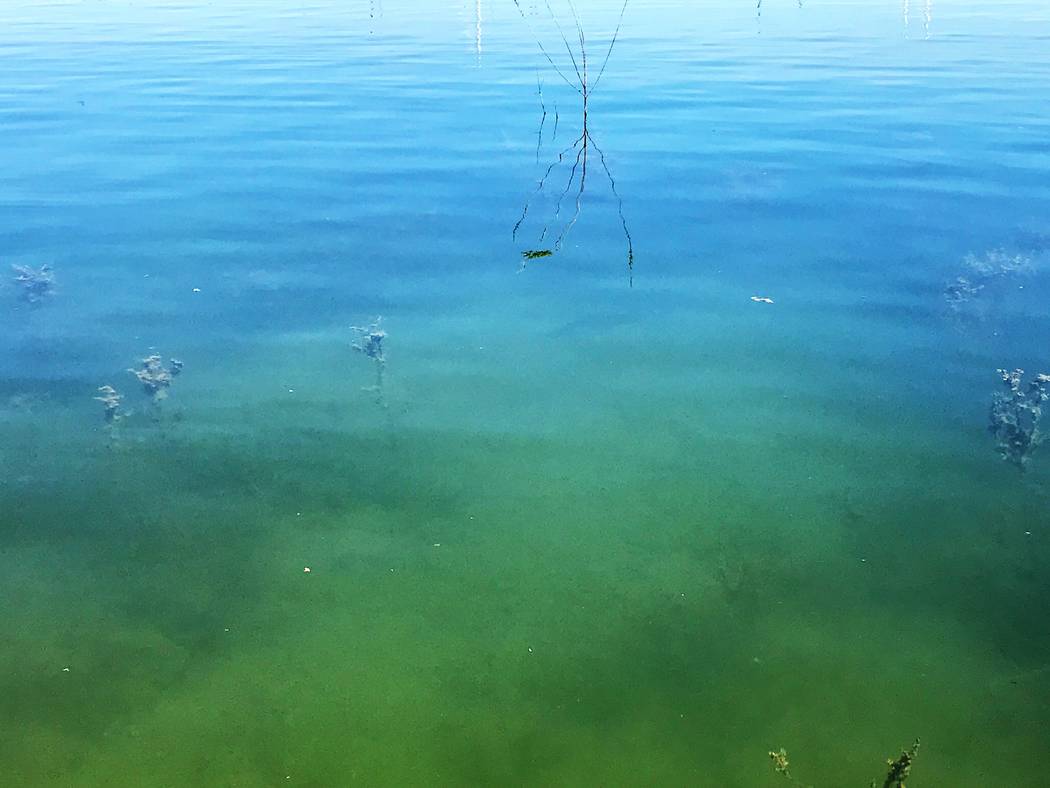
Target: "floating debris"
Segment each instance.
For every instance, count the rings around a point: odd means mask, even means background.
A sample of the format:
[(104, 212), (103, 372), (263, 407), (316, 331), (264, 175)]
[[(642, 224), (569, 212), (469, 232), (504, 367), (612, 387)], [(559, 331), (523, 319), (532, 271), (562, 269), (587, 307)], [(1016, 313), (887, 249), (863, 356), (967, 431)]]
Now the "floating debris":
[(119, 394), (111, 385), (104, 385), (97, 389), (100, 395), (93, 398), (93, 399), (102, 403), (104, 407), (104, 417), (107, 424), (113, 424), (121, 419), (120, 408), (123, 395)]
[(759, 303), (773, 304), (774, 300), (771, 298), (763, 296), (758, 296), (754, 295), (750, 297), (750, 300), (754, 302)]
[(130, 373), (134, 374), (141, 384), (145, 393), (149, 394), (155, 404), (166, 398), (173, 379), (180, 374), (184, 366), (182, 361), (173, 358), (169, 360), (169, 367), (164, 367), (160, 356), (155, 354), (142, 359), (140, 369), (128, 369)]
[(45, 264), (37, 270), (29, 266), (15, 265), (11, 266), (15, 272), (15, 282), (22, 286), (22, 299), (31, 304), (37, 304), (54, 293), (54, 274), (50, 266)]
[(1032, 454), (1044, 439), (1039, 427), (1042, 414), (1042, 403), (1050, 397), (1048, 390), (1050, 375), (1038, 374), (1024, 386), (1022, 382), (1024, 371), (1020, 369), (1009, 371), (1000, 368), (998, 371), (1006, 391), (1001, 391), (994, 396), (991, 408), (989, 429), (995, 437), (999, 453), (1003, 459), (1015, 465), (1023, 471), (1026, 467)]
[(540, 250), (526, 250), (521, 253), (523, 260), (531, 260), (553, 256), (553, 251), (549, 249), (542, 249)]

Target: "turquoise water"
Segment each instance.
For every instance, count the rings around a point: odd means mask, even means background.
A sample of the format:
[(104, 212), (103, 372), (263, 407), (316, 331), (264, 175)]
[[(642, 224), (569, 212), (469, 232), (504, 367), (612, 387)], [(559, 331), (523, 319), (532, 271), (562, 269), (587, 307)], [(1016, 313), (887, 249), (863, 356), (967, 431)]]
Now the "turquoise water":
[[(557, 29), (582, 56), (569, 5), (506, 1), (159, 0), (48, 4), (11, 0), (0, 6), (0, 697), (2, 784), (18, 786), (532, 785), (868, 786), (913, 739), (922, 738), (908, 786), (1046, 786), (1050, 719), (1050, 448), (1034, 451), (1024, 471), (1001, 459), (986, 424), (1001, 367), (1050, 372), (1050, 7), (1039, 1), (629, 2), (604, 72), (621, 0), (578, 0), (588, 59), (586, 137), (579, 79)], [(128, 371), (153, 352), (185, 363), (156, 404)], [(32, 304), (10, 265), (53, 268), (54, 286)], [(351, 347), (381, 315), (383, 362)], [(114, 423), (94, 399), (104, 384), (124, 395)], [(767, 753), (785, 748), (791, 777), (775, 773)], [(960, 275), (972, 290), (951, 297)]]

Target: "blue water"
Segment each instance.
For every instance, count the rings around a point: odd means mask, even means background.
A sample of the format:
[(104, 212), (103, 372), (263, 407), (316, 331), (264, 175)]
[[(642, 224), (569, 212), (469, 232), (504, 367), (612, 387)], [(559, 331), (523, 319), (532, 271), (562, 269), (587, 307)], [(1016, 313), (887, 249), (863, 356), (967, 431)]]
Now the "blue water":
[[(587, 71), (571, 6), (563, 2), (373, 0), (51, 3), (10, 0), (0, 6), (0, 373), (0, 759), (6, 785), (867, 785), (919, 737), (909, 786), (1044, 786), (1050, 714), (1050, 447), (1035, 448), (1023, 470), (1001, 458), (987, 424), (1000, 368), (1050, 373), (1050, 7), (1038, 1), (904, 0), (714, 2), (578, 0)], [(153, 353), (185, 364), (156, 403), (128, 372)], [(51, 290), (31, 304), (11, 265), (54, 270)], [(384, 331), (382, 362), (351, 347), (377, 316)], [(105, 384), (124, 396), (112, 424), (95, 398)], [(790, 774), (776, 774), (767, 753), (785, 748)], [(959, 276), (974, 289), (952, 300)]]

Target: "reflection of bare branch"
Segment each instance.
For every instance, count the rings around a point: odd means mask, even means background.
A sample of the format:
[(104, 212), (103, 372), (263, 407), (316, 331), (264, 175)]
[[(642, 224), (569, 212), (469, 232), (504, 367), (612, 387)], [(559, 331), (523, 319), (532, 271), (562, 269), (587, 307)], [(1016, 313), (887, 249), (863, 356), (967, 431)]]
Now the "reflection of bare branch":
[(530, 29), (542, 53), (558, 74), (570, 87), (579, 92), (579, 88), (564, 74), (544, 47), (542, 43), (532, 30), (532, 28), (518, 0), (512, 0), (526, 24)]
[(542, 136), (544, 124), (547, 116), (547, 111), (543, 101), (542, 90), (542, 81), (538, 79), (538, 96), (542, 111), (542, 116), (537, 135), (536, 162), (538, 165), (539, 161), (539, 155), (542, 142)]
[(579, 145), (583, 138), (581, 137), (576, 139), (573, 144), (559, 153), (556, 160), (550, 164), (543, 177), (539, 180), (538, 185), (533, 193), (525, 202), (523, 209), (523, 213), (514, 226), (512, 233), (512, 239), (516, 239), (516, 235), (519, 228), (526, 218), (531, 200), (542, 191), (547, 179), (555, 167), (563, 161), (565, 154), (574, 149)]
[[(565, 34), (561, 27), (559, 22), (550, 5), (548, 0), (546, 4), (547, 9), (550, 14), (566, 48), (578, 79), (582, 85), (585, 80), (576, 61), (574, 54)], [(577, 17), (577, 28), (580, 29), (579, 21)], [(575, 8), (573, 10), (575, 15)]]
[(621, 10), (618, 22), (604, 60), (603, 64), (595, 81), (591, 89), (592, 91), (596, 88), (604, 73), (613, 49), (617, 40), (621, 27), (628, 0), (625, 0)]
[[(620, 32), (628, 0), (624, 0), (616, 26), (597, 77), (592, 85), (589, 81), (589, 67), (586, 36), (574, 0), (566, 0), (575, 23), (579, 49), (577, 56), (550, 4), (550, 0), (545, 0), (545, 5), (567, 52), (578, 82), (572, 84), (537, 38), (541, 51), (562, 78), (566, 81), (582, 96), (582, 128), (580, 134), (570, 147), (564, 149), (548, 167), (534, 192), (526, 199), (522, 213), (512, 230), (512, 239), (516, 237), (528, 214), (531, 202), (542, 192), (553, 170), (562, 163), (566, 154), (578, 148), (566, 182), (557, 199), (551, 219), (544, 225), (539, 235), (539, 243), (543, 243), (559, 222), (565, 198), (575, 189), (574, 209), (572, 215), (557, 232), (554, 243), (554, 250), (560, 250), (566, 238), (581, 216), (586, 187), (589, 152), (591, 144), (597, 150), (618, 206), (618, 212), (627, 242), (627, 261), (629, 271), (633, 271), (633, 243), (623, 209), (623, 200), (619, 193), (604, 153), (595, 144), (589, 128), (589, 98), (603, 75)], [(542, 82), (538, 89), (543, 112), (538, 132), (537, 163), (547, 111), (542, 98)], [(523, 252), (523, 261), (550, 255), (550, 250), (534, 249)], [(557, 132), (559, 116), (555, 105), (554, 137)], [(526, 18), (518, 0), (514, 0), (519, 13)]]
[(623, 211), (623, 200), (616, 188), (615, 180), (607, 164), (604, 153), (592, 139), (591, 143), (599, 154), (601, 163), (609, 181), (611, 189), (618, 202), (618, 212), (621, 220), (627, 243), (628, 249), (628, 268), (633, 271), (633, 243)]
[[(588, 143), (590, 138), (589, 134), (585, 133), (581, 150), (582, 163), (579, 188), (576, 196), (574, 213), (571, 219), (562, 230), (555, 242), (555, 249), (560, 249), (563, 241), (568, 233), (576, 223), (580, 215), (582, 206), (582, 199), (586, 183)], [(573, 176), (570, 175), (569, 187), (571, 187)], [(561, 203), (559, 200), (558, 210), (560, 213), (560, 207)], [(557, 211), (554, 217), (557, 218)]]
[[(587, 137), (586, 132), (581, 137), (583, 144), (570, 171), (569, 179), (559, 198), (553, 215), (552, 222), (556, 222), (560, 216), (561, 207), (565, 197), (570, 191), (575, 180), (576, 173), (580, 166), (581, 160), (583, 161), (583, 172), (585, 175), (586, 169), (586, 160), (585, 155), (587, 148)], [(540, 237), (541, 242), (545, 237), (548, 231), (548, 226), (544, 227)], [(556, 246), (560, 248), (561, 241), (564, 237), (564, 231), (559, 234), (558, 241)]]

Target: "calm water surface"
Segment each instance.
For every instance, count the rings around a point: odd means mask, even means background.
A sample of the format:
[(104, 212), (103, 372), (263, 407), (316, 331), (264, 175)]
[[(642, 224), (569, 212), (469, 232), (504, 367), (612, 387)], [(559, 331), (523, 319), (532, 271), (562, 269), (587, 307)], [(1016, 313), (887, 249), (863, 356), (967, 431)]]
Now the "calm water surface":
[[(887, 760), (921, 737), (909, 786), (1035, 787), (1050, 784), (1050, 448), (1034, 452), (1024, 472), (1000, 458), (986, 424), (1000, 366), (1050, 373), (1050, 9), (1042, 0), (628, 1), (612, 53), (621, 0), (577, 0), (584, 49), (568, 4), (507, 0), (159, 0), (51, 3), (10, 0), (0, 5), (0, 780), (10, 786), (552, 785), (787, 786), (766, 753), (785, 748), (796, 785), (881, 786)], [(156, 404), (128, 370), (153, 352), (185, 364)], [(53, 268), (54, 286), (32, 305), (11, 265)], [(118, 419), (107, 425), (97, 389), (110, 384), (122, 395)], [(382, 315), (380, 355), (358, 331)]]

